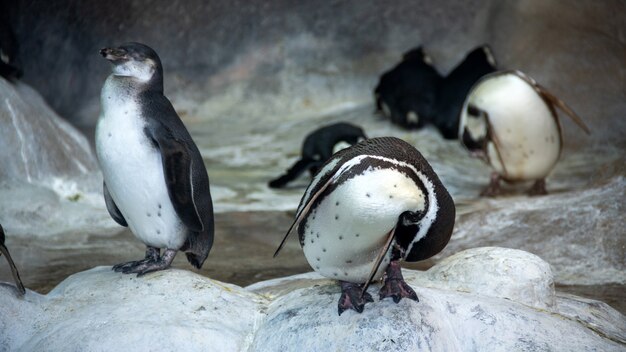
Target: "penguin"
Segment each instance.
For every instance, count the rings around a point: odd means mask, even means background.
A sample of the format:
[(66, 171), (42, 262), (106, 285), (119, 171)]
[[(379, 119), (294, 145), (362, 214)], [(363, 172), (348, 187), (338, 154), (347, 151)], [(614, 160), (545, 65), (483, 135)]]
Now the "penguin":
[(374, 91), (376, 110), (394, 123), (402, 127), (411, 129), (420, 128), (433, 121), (435, 113), (436, 95), (443, 78), (432, 65), (430, 57), (425, 54), (421, 46), (403, 54), (403, 60), (393, 68), (382, 75)]
[(379, 293), (380, 300), (391, 297), (396, 304), (403, 298), (419, 301), (416, 292), (403, 280), (399, 261), (420, 261), (431, 257), (441, 251), (449, 241), (455, 223), (455, 205), (450, 195), (429, 164), (413, 146), (402, 140), (394, 137), (380, 137), (365, 140), (337, 153), (322, 166), (306, 190), (298, 207), (295, 219), (273, 256), (278, 254), (292, 230), (297, 230), (303, 251), (310, 266), (321, 275), (339, 281), (342, 291), (338, 304), (338, 315), (349, 309), (362, 313), (365, 303), (374, 301), (366, 289), (372, 280), (384, 280)]
[(437, 128), (445, 139), (454, 139), (458, 138), (458, 128), (461, 110), (468, 92), (477, 81), (483, 76), (496, 71), (496, 62), (489, 45), (484, 45), (474, 49), (444, 78), (437, 94), (437, 110), (434, 123)]
[(17, 268), (9, 252), (7, 247), (5, 245), (5, 232), (0, 224), (0, 254), (5, 256), (9, 265), (11, 269), (11, 272), (15, 282), (17, 291), (20, 296), (24, 295), (26, 291), (24, 286), (19, 275)]
[(330, 125), (324, 126), (312, 132), (305, 137), (302, 147), (302, 157), (283, 175), (269, 182), (268, 186), (272, 188), (281, 188), (285, 186), (308, 169), (313, 176), (319, 167), (332, 156), (335, 152), (355, 144), (359, 141), (367, 138), (362, 128), (352, 124), (344, 122), (339, 122)]
[(562, 147), (562, 132), (556, 109), (558, 108), (570, 116), (579, 127), (589, 134), (589, 129), (578, 115), (561, 100), (524, 73), (516, 70), (507, 70), (493, 73), (483, 77), (471, 89), (462, 108), (458, 134), (461, 142), (473, 155), (481, 158), (491, 166), (493, 170), (489, 186), (480, 194), (484, 196), (495, 196), (501, 193), (500, 180), (510, 182), (535, 181), (527, 193), (532, 196), (547, 194), (545, 180), (559, 159)]
[(96, 128), (95, 142), (97, 155), (104, 178), (103, 192), (106, 205), (111, 216), (118, 224), (129, 227), (133, 234), (147, 246), (145, 259), (118, 264), (113, 267), (116, 272), (144, 274), (168, 268), (179, 250), (185, 252), (188, 260), (194, 267), (200, 268), (207, 257), (213, 242), (214, 222), (208, 175), (198, 148), (168, 99), (163, 95), (163, 70), (159, 56), (153, 49), (141, 43), (127, 43), (118, 47), (101, 49), (100, 54), (113, 65), (113, 73), (107, 77), (101, 92), (101, 112)]

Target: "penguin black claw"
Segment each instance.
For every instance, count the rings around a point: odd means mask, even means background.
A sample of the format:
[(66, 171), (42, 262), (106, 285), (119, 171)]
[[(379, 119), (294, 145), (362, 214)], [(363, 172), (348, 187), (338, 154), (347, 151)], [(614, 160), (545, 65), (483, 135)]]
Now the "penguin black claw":
[(369, 302), (373, 302), (373, 298), (369, 293), (365, 292), (362, 293), (362, 285), (342, 281), (340, 284), (341, 285), (342, 293), (338, 303), (338, 314), (341, 315), (345, 310), (352, 309), (359, 313), (362, 313), (364, 309), (364, 305)]

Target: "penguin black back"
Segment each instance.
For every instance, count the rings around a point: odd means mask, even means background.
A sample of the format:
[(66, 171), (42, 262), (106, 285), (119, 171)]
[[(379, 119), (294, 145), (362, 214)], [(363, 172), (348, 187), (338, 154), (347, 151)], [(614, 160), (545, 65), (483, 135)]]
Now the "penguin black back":
[(381, 112), (394, 123), (406, 128), (419, 128), (432, 121), (434, 117), (437, 91), (443, 79), (430, 63), (430, 59), (426, 56), (421, 47), (405, 52), (401, 62), (393, 68), (382, 75), (374, 91), (376, 99), (377, 110)]

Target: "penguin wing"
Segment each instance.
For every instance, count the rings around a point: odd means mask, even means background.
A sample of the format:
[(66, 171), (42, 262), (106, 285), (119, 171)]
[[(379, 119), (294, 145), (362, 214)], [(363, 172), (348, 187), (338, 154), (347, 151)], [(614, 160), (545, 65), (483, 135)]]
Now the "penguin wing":
[(128, 226), (127, 222), (112, 198), (109, 192), (105, 182), (103, 182), (103, 192), (106, 205), (108, 211), (112, 218), (120, 225), (126, 227)]
[(326, 183), (320, 188), (312, 195), (311, 195), (306, 204), (303, 204), (301, 209), (297, 215), (296, 218), (288, 230), (276, 251), (272, 257), (276, 257), (283, 247), (288, 237), (294, 228), (297, 228), (300, 223), (306, 216), (309, 212), (312, 206), (317, 199), (328, 187), (334, 181), (333, 177), (329, 177)]
[(150, 136), (159, 149), (162, 159), (164, 175), (170, 199), (177, 214), (185, 225), (191, 230), (195, 232), (202, 232), (205, 226), (202, 221), (198, 207), (196, 203), (195, 195), (200, 191), (204, 192), (206, 190), (194, 190), (194, 187), (197, 183), (194, 177), (199, 175), (193, 172), (195, 166), (192, 154), (194, 150), (189, 146), (189, 142), (180, 136), (175, 136), (171, 129), (162, 124), (157, 128), (148, 132)]

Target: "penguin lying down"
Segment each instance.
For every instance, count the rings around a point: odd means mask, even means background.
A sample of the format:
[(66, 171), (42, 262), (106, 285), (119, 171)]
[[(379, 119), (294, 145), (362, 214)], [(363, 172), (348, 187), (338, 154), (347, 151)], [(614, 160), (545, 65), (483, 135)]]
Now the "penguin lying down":
[(458, 135), (459, 116), (466, 96), (473, 85), (483, 76), (496, 70), (496, 63), (489, 46), (483, 45), (472, 50), (465, 57), (446, 77), (442, 77), (432, 65), (430, 58), (426, 55), (421, 47), (412, 50), (404, 54), (403, 60), (396, 66), (382, 75), (375, 90), (377, 110), (394, 123), (406, 128), (421, 128), (429, 124), (435, 125), (445, 139), (456, 139)]
[(170, 102), (163, 94), (163, 71), (159, 56), (150, 48), (140, 43), (128, 43), (119, 47), (101, 49), (101, 55), (113, 64), (113, 71), (104, 84), (101, 94), (101, 113), (96, 130), (96, 150), (104, 178), (103, 192), (107, 208), (113, 219), (122, 226), (128, 226), (136, 237), (147, 245), (145, 259), (116, 265), (112, 268), (118, 272), (143, 274), (169, 267), (178, 251), (185, 251), (188, 261), (199, 269), (207, 257), (213, 242), (214, 225), (212, 202), (209, 187), (209, 179), (200, 152)]
[(441, 251), (449, 241), (455, 221), (455, 206), (451, 197), (429, 164), (413, 146), (395, 137), (370, 138), (337, 153), (322, 166), (305, 192), (297, 210), (296, 218), (274, 255), (278, 254), (293, 229), (298, 232), (301, 245), (308, 262), (318, 273), (329, 278), (339, 280), (342, 292), (338, 305), (338, 314), (350, 308), (362, 313), (365, 303), (374, 301), (366, 289), (373, 280), (383, 279), (383, 285), (379, 292), (380, 299), (391, 297), (397, 304), (403, 297), (418, 301), (416, 293), (404, 282), (399, 261), (420, 261), (431, 257)]
[(295, 179), (307, 170), (314, 175), (322, 164), (328, 160), (334, 153), (348, 146), (356, 144), (359, 141), (367, 138), (362, 128), (352, 124), (343, 122), (338, 122), (315, 130), (305, 137), (302, 147), (301, 158), (283, 175), (269, 182), (269, 187), (274, 188), (282, 188)]
[(546, 195), (545, 179), (554, 167), (559, 158), (562, 148), (562, 132), (556, 109), (562, 110), (582, 129), (589, 135), (589, 130), (580, 117), (561, 100), (552, 94), (548, 90), (520, 71), (500, 71), (484, 77), (472, 88), (464, 103), (458, 132), (461, 143), (475, 156), (480, 157), (493, 168), (490, 185), (480, 194), (484, 196), (494, 196), (501, 193), (500, 180), (511, 182), (534, 181), (533, 186), (528, 190), (529, 195)]
[(5, 256), (9, 265), (11, 269), (11, 272), (15, 282), (17, 291), (21, 295), (25, 295), (25, 288), (20, 278), (19, 273), (15, 264), (5, 244), (5, 234), (3, 229), (0, 224), (0, 254)]

